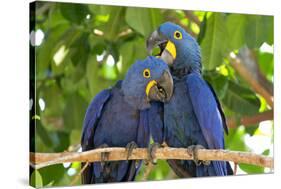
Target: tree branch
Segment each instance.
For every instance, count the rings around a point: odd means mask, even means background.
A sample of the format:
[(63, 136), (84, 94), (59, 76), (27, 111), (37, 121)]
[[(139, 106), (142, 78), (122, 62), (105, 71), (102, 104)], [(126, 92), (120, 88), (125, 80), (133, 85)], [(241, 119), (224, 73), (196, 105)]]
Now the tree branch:
[(194, 15), (193, 11), (191, 11), (185, 10), (184, 12), (187, 18), (195, 23), (200, 27), (201, 22), (200, 22), (199, 18), (195, 15)]
[[(101, 152), (110, 152), (109, 154), (108, 161), (126, 160), (127, 156), (127, 152), (125, 148), (119, 148), (115, 147), (113, 148), (107, 148), (97, 149), (89, 151), (83, 152), (74, 152), (52, 153), (30, 153), (30, 165), (36, 169), (37, 169), (52, 165), (57, 164), (69, 162), (94, 162), (101, 161)], [(223, 150), (213, 150), (202, 149), (198, 150), (198, 160), (209, 160), (228, 161), (232, 161), (236, 163), (242, 163), (255, 165), (265, 167), (273, 168), (273, 158), (248, 152), (244, 152)], [(175, 148), (165, 147), (163, 148), (158, 148), (155, 153), (156, 159), (170, 159), (189, 160), (193, 160), (193, 154), (188, 152), (186, 148)], [(132, 155), (127, 159), (132, 160), (148, 159), (148, 153), (146, 148), (138, 148), (133, 150)]]
[(237, 56), (233, 55), (234, 56), (230, 56), (230, 63), (232, 66), (240, 75), (245, 81), (249, 83), (250, 87), (257, 93), (264, 97), (268, 105), (273, 108), (273, 94), (264, 86), (263, 85), (260, 79), (260, 74), (259, 69), (248, 48), (242, 48), (239, 53), (241, 53)]
[(263, 121), (269, 120), (273, 120), (273, 110), (269, 110), (252, 116), (246, 116), (242, 117), (238, 122), (237, 119), (234, 117), (228, 118), (227, 120), (227, 124), (229, 128), (234, 128), (238, 126), (239, 125), (249, 126), (254, 125)]

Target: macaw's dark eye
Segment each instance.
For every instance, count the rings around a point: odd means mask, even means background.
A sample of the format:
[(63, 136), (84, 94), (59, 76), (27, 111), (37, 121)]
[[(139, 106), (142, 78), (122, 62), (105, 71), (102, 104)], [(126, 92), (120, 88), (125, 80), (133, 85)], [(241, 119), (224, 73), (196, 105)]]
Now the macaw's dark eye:
[(145, 69), (143, 72), (143, 77), (148, 78), (150, 78), (150, 70), (149, 69)]
[(179, 31), (175, 31), (174, 34), (174, 38), (177, 39), (182, 39), (182, 33)]

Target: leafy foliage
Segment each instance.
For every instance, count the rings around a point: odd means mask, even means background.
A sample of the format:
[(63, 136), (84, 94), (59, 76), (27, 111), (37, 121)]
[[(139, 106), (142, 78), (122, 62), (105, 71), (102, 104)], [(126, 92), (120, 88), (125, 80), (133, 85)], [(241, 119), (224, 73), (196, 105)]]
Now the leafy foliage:
[[(36, 33), (40, 31), (44, 34), (42, 43), (36, 45), (36, 81), (36, 97), (35, 101), (36, 113), (39, 117), (36, 121), (36, 134), (30, 141), (35, 141), (35, 152), (60, 152), (74, 149), (79, 144), (82, 124), (86, 109), (92, 98), (100, 91), (113, 85), (118, 79), (122, 79), (130, 65), (137, 59), (143, 59), (147, 54), (145, 48), (146, 37), (162, 23), (166, 21), (171, 21), (181, 25), (196, 38), (201, 47), (204, 72), (204, 77), (214, 88), (218, 95), (227, 116), (240, 120), (241, 117), (255, 115), (268, 109), (265, 100), (254, 92), (249, 85), (236, 72), (229, 63), (228, 58), (230, 52), (236, 53), (242, 46), (248, 46), (256, 55), (256, 59), (261, 72), (269, 83), (273, 82), (273, 53), (261, 50), (263, 44), (273, 45), (273, 16), (267, 16), (191, 11), (197, 21), (188, 16), (185, 11), (177, 10), (156, 9), (78, 4), (41, 2), (36, 2), (36, 20), (34, 29)], [(58, 165), (47, 167), (31, 173), (31, 183), (37, 187), (46, 186), (58, 186), (69, 185), (80, 170), (80, 163), (74, 163), (70, 165)], [(244, 151), (255, 150), (246, 139), (264, 134), (260, 129), (259, 123), (248, 127), (241, 126), (231, 129), (226, 139), (226, 147), (231, 150), (239, 150)], [(159, 160), (157, 165), (148, 176), (146, 180), (157, 180), (177, 178), (165, 161)], [(239, 165), (240, 170), (249, 173), (263, 173), (265, 169), (249, 165)], [(136, 179), (142, 181), (146, 169), (145, 165)], [(265, 146), (264, 153), (272, 154), (272, 140), (270, 146)], [(271, 141), (273, 132), (266, 135)], [(268, 127), (272, 128), (271, 121)]]

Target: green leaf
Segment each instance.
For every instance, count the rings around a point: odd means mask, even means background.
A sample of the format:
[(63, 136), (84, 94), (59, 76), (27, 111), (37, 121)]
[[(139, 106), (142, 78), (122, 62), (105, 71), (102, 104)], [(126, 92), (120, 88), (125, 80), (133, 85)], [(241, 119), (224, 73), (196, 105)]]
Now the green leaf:
[(106, 47), (106, 46), (105, 42), (99, 42), (95, 44), (94, 44), (92, 48), (92, 53), (96, 55), (100, 55), (105, 51)]
[(225, 135), (225, 140), (226, 148), (230, 150), (243, 151), (247, 151), (248, 149), (246, 145), (244, 140), (245, 132), (245, 127), (241, 126), (239, 127), (234, 129), (230, 128), (229, 131), (229, 133), (226, 137)]
[(231, 50), (234, 50), (239, 48), (246, 44), (251, 48), (257, 48), (261, 46), (263, 42), (267, 42), (268, 44), (272, 44), (273, 42), (273, 16), (253, 15), (231, 14), (227, 17), (227, 27), (229, 35), (229, 39), (228, 39)]
[(116, 7), (116, 6), (100, 5), (95, 5), (91, 4), (89, 5), (88, 6), (89, 9), (93, 14), (98, 15), (104, 15), (109, 14), (111, 13), (111, 9)]
[(255, 94), (254, 92), (231, 81), (229, 81), (228, 88), (224, 97), (222, 101), (228, 108), (237, 113), (244, 115), (252, 115), (259, 112), (260, 103), (259, 99)]
[(62, 35), (63, 33), (64, 35), (65, 30), (67, 30), (69, 26), (68, 24), (61, 24), (51, 29), (47, 32), (45, 34), (45, 38), (41, 46), (39, 46), (36, 50), (36, 73), (37, 79), (45, 78), (47, 75), (48, 68), (51, 63), (54, 54), (57, 49), (54, 48), (57, 44)]
[(265, 151), (261, 154), (266, 156), (269, 155), (270, 151), (270, 150), (271, 149), (268, 149), (264, 150)]
[(273, 16), (249, 15), (247, 17), (247, 21), (245, 31), (245, 38), (247, 45), (251, 48), (258, 48), (261, 46), (263, 42), (266, 42), (271, 45), (273, 42)]
[(147, 36), (159, 26), (163, 21), (160, 10), (160, 9), (137, 8), (127, 8), (126, 15), (126, 21), (128, 24), (130, 26), (139, 33), (143, 35), (143, 36)]
[(82, 23), (86, 18), (87, 14), (91, 13), (90, 12), (87, 6), (82, 4), (66, 3), (60, 3), (59, 5), (61, 13), (65, 18), (71, 22), (78, 24)]
[(103, 79), (102, 74), (102, 65), (99, 64), (96, 59), (96, 56), (91, 56), (87, 64), (86, 73), (86, 78), (88, 83), (89, 89), (91, 96), (92, 94), (91, 99), (98, 93), (107, 88), (111, 86), (115, 83), (115, 81), (107, 80)]
[(34, 170), (32, 174), (31, 175), (30, 181), (30, 185), (36, 188), (43, 187), (43, 180), (41, 174), (38, 172), (40, 171)]
[(54, 149), (53, 147), (54, 152), (62, 152), (68, 149), (68, 148), (70, 144), (70, 134), (68, 132), (62, 131), (53, 131), (50, 133), (54, 144), (55, 144)]
[(66, 101), (66, 104), (63, 115), (65, 129), (69, 130), (76, 129), (81, 129), (83, 124), (83, 121), (88, 104), (85, 99), (82, 98), (78, 93), (74, 93), (69, 96)]
[(123, 78), (125, 75), (130, 66), (137, 60), (139, 60), (144, 59), (147, 55), (145, 50), (145, 42), (142, 38), (138, 37), (134, 38), (134, 39), (122, 44), (119, 49), (120, 54), (122, 57), (122, 71), (120, 77), (121, 78)]
[(201, 44), (203, 65), (206, 70), (211, 70), (223, 63), (223, 59), (228, 49), (226, 41), (227, 41), (227, 32), (225, 24), (225, 19), (223, 14), (221, 13), (213, 13), (207, 21), (206, 32)]
[(66, 174), (66, 170), (61, 163), (57, 165), (53, 165), (39, 169), (39, 171), (42, 177), (43, 183), (44, 186), (49, 184), (52, 183), (54, 187), (60, 180), (61, 180), (64, 174)]
[[(64, 98), (62, 92), (62, 91), (58, 85), (57, 84), (56, 80), (51, 80), (47, 82), (42, 90), (40, 90), (39, 97), (43, 99), (45, 103), (45, 109), (41, 114), (44, 118), (44, 116), (53, 117), (57, 117), (62, 115), (62, 112), (64, 108)], [(41, 121), (44, 122), (44, 120)]]
[(257, 166), (253, 165), (245, 164), (240, 163), (239, 165), (240, 169), (241, 169), (246, 172), (250, 174), (264, 173), (264, 168), (262, 167)]
[(88, 41), (89, 40), (88, 38), (89, 34), (87, 33), (83, 33), (71, 44), (70, 49), (71, 47), (71, 60), (74, 65), (80, 64), (80, 63), (85, 65), (88, 59), (88, 56), (90, 52), (90, 45)]
[(77, 144), (81, 143), (80, 142), (81, 131), (79, 130), (73, 130), (70, 135), (70, 142), (72, 145)]
[(231, 50), (239, 49), (241, 47), (245, 44), (245, 30), (247, 18), (247, 16), (239, 14), (230, 14), (227, 18), (226, 25), (229, 36), (228, 41), (227, 41), (229, 44)]
[(99, 30), (103, 31), (104, 35), (103, 37), (109, 41), (116, 41), (118, 38), (118, 34), (126, 29), (125, 20), (124, 21), (126, 7), (110, 6), (106, 6), (105, 8), (108, 13), (109, 11), (109, 17), (108, 21), (103, 24), (102, 24), (96, 28), (101, 29)]
[(117, 78), (117, 71), (116, 66), (108, 66), (105, 62), (104, 60), (104, 63), (102, 64), (102, 68), (101, 72), (102, 71), (101, 73), (103, 78), (107, 80), (110, 80), (115, 81)]
[[(66, 65), (70, 63), (71, 60), (75, 65), (81, 62), (85, 62), (87, 60), (87, 56), (86, 52), (90, 51), (89, 50), (89, 46), (87, 42), (85, 42), (85, 38), (87, 38), (87, 34), (82, 32), (78, 29), (71, 27), (63, 33), (60, 38), (57, 42), (56, 46), (53, 47), (53, 57), (51, 67), (54, 74), (54, 75), (58, 75), (63, 73)], [(76, 55), (77, 55), (77, 51), (82, 51), (81, 48), (85, 51), (83, 55), (80, 55), (80, 59), (77, 60)]]
[[(52, 141), (47, 130), (46, 129), (41, 123), (40, 121), (36, 121), (36, 130), (35, 128), (36, 133), (35, 134), (39, 136), (40, 136), (41, 139), (43, 143), (47, 146), (52, 147), (53, 145)], [(36, 147), (38, 146), (35, 143)]]
[(219, 98), (219, 99), (223, 99), (228, 89), (228, 77), (222, 75), (217, 73), (218, 72), (211, 71), (213, 72), (204, 72), (204, 79), (208, 81), (214, 89), (216, 93)]
[(148, 179), (151, 180), (161, 180), (165, 179), (168, 175), (170, 171), (170, 167), (167, 162), (168, 161), (163, 160), (159, 160), (158, 159), (157, 164), (154, 169), (153, 169), (149, 175)]
[[(49, 12), (47, 21), (43, 23), (44, 28), (48, 29), (49, 28), (53, 28), (60, 25), (69, 24), (69, 21), (66, 19), (65, 18), (61, 13), (59, 6), (53, 6), (50, 8), (50, 12)], [(55, 5), (54, 3), (53, 5)]]
[(201, 43), (204, 38), (206, 32), (207, 24), (207, 13), (205, 13), (204, 16), (203, 20), (200, 25), (200, 31), (198, 35), (197, 40), (198, 44), (201, 45)]
[(274, 63), (273, 54), (271, 53), (263, 52), (259, 52), (258, 57), (258, 59), (259, 67), (261, 71), (266, 77), (269, 81), (272, 81), (274, 69)]
[(246, 133), (250, 134), (250, 136), (253, 136), (256, 131), (258, 128), (258, 124), (254, 125), (247, 125), (246, 129), (245, 127)]

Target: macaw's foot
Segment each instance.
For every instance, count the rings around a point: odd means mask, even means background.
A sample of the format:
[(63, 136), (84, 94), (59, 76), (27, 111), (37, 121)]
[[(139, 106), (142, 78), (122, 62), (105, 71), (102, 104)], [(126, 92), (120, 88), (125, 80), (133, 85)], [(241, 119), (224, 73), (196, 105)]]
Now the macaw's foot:
[[(101, 165), (102, 169), (103, 168), (105, 164), (105, 163), (108, 159), (109, 155), (110, 152), (102, 152), (101, 155), (101, 163), (100, 161)], [(109, 147), (107, 144), (103, 144), (98, 147), (99, 148), (105, 148)]]
[(167, 143), (165, 142), (164, 141), (161, 145), (161, 147), (166, 148), (164, 147), (169, 147)]
[(204, 149), (206, 148), (201, 145), (192, 145), (188, 147), (187, 150), (188, 153), (193, 156), (193, 160), (196, 165), (196, 166), (200, 166), (202, 164), (207, 166), (210, 165), (210, 161), (206, 161), (200, 160), (198, 158), (198, 150), (200, 149)]
[(158, 143), (154, 143), (148, 147), (148, 154), (149, 158), (148, 156), (148, 161), (152, 163), (154, 165), (158, 164), (157, 163), (156, 154), (155, 156), (156, 151), (161, 145)]
[(137, 148), (139, 146), (133, 141), (131, 142), (126, 145), (127, 159), (127, 161), (132, 154), (133, 150)]

